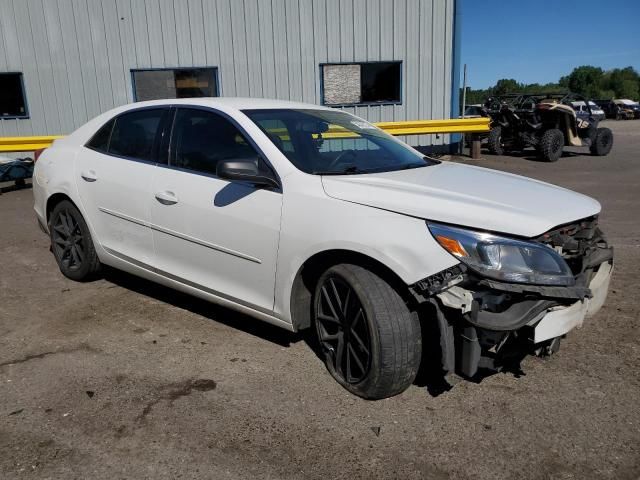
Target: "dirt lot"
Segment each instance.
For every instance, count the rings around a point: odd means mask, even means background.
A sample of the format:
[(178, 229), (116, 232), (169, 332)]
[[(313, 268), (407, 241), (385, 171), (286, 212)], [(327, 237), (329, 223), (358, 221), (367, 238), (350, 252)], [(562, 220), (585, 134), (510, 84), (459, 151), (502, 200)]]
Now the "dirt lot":
[(496, 374), (476, 384), (449, 376), (450, 389), (443, 393), (417, 385), (395, 398), (371, 403), (350, 395), (332, 380), (304, 338), (123, 274), (109, 273), (105, 279), (82, 285), (62, 278), (48, 249), (48, 239), (38, 230), (32, 210), (32, 190), (10, 191), (0, 197), (0, 478), (217, 478), (459, 478), (640, 479), (640, 273), (640, 121), (608, 122), (615, 132), (617, 144), (608, 158), (569, 153), (555, 164), (540, 163), (528, 157), (489, 157), (471, 163), (527, 175), (574, 189), (597, 198), (603, 204), (602, 225), (616, 249), (616, 270), (608, 301), (598, 316), (564, 340), (560, 353), (550, 360), (525, 358), (521, 374)]

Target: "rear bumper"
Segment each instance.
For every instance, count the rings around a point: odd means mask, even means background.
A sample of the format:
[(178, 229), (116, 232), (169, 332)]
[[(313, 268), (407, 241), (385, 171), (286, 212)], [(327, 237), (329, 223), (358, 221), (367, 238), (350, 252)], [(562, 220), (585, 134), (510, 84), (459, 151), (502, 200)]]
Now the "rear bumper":
[(612, 263), (603, 263), (588, 286), (592, 293), (592, 297), (581, 300), (569, 306), (558, 306), (550, 308), (539, 317), (535, 319), (527, 324), (534, 327), (533, 342), (538, 343), (558, 337), (566, 334), (574, 328), (582, 326), (585, 318), (595, 315), (603, 305), (606, 299), (613, 268)]

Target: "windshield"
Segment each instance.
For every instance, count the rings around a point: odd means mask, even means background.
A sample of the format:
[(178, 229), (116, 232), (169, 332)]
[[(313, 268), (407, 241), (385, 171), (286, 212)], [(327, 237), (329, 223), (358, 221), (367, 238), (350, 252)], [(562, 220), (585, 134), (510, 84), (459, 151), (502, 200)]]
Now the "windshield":
[(243, 112), (264, 131), (274, 144), (298, 169), (311, 174), (354, 174), (380, 172), (422, 167), (439, 163), (423, 156), (408, 146), (369, 123), (345, 112), (328, 110), (304, 109), (243, 110)]

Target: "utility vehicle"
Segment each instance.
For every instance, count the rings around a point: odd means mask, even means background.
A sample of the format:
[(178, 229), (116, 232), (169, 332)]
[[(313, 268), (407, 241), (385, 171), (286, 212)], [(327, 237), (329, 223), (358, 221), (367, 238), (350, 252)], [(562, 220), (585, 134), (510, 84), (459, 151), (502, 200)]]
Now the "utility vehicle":
[[(558, 161), (565, 146), (576, 147), (587, 146), (593, 155), (603, 156), (609, 153), (613, 144), (613, 134), (609, 128), (599, 128), (599, 117), (592, 114), (588, 100), (577, 94), (534, 94), (511, 94), (489, 98), (485, 104), (492, 120), (487, 146), (491, 154), (501, 155), (508, 151), (521, 151), (528, 147), (534, 147), (540, 159), (551, 162)], [(577, 115), (571, 103), (584, 102), (587, 115)]]

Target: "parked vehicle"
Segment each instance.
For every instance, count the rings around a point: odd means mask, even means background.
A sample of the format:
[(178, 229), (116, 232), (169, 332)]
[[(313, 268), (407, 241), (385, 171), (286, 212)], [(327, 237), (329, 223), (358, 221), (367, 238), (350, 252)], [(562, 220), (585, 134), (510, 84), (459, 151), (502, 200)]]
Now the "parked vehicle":
[(614, 103), (621, 109), (625, 112), (625, 117), (628, 119), (632, 118), (636, 119), (640, 118), (640, 104), (631, 100), (627, 99), (614, 99)]
[[(587, 146), (593, 155), (603, 156), (609, 153), (613, 144), (613, 134), (609, 128), (598, 128), (599, 120), (592, 114), (577, 116), (571, 102), (588, 101), (580, 95), (560, 93), (561, 94), (513, 94), (489, 98), (485, 104), (492, 120), (487, 146), (491, 153), (500, 155), (507, 151), (521, 151), (528, 147), (535, 147), (539, 158), (550, 162), (557, 161), (562, 154), (564, 146)], [(590, 105), (585, 103), (586, 107), (590, 112)]]
[(576, 117), (587, 119), (591, 116), (595, 119), (599, 121), (604, 120), (606, 117), (605, 112), (597, 105), (592, 101), (584, 102), (586, 101), (576, 101), (571, 103), (572, 108), (573, 107), (576, 112)]
[(96, 277), (103, 263), (242, 312), (291, 331), (314, 328), (329, 373), (351, 393), (376, 400), (403, 392), (415, 379), (423, 354), (422, 334), (439, 331), (442, 369), (473, 377), (481, 367), (499, 370), (513, 354), (554, 352), (561, 338), (603, 306), (613, 265), (613, 254), (597, 224), (601, 205), (591, 198), (548, 184), (505, 173), (430, 159), (369, 123), (346, 112), (319, 106), (272, 100), (220, 98), (203, 98), (142, 102), (114, 109), (96, 118), (44, 151), (35, 165), (33, 194), (38, 222), (50, 236), (52, 252), (63, 275), (80, 282)]
[(633, 111), (630, 109), (626, 109), (616, 103), (612, 100), (594, 100), (595, 103), (602, 108), (605, 113), (606, 118), (620, 120), (633, 118)]
[(477, 118), (484, 117), (488, 116), (488, 115), (483, 105), (466, 105), (464, 113), (463, 118)]

